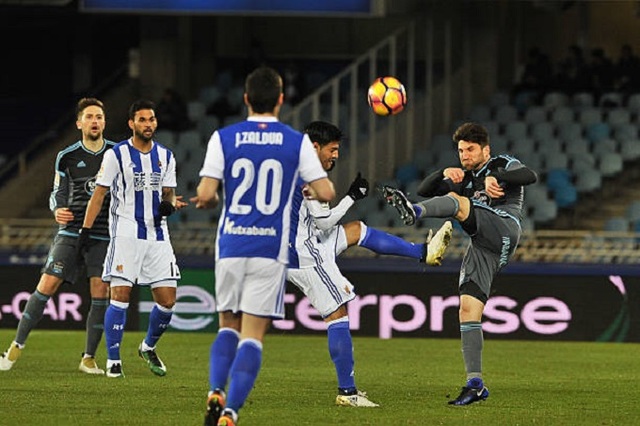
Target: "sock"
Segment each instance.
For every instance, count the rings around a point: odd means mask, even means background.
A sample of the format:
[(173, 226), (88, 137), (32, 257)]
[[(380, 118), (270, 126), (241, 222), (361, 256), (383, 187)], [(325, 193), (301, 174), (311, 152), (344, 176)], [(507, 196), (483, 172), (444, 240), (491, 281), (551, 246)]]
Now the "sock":
[(107, 358), (110, 360), (120, 360), (120, 345), (122, 341), (126, 319), (127, 309), (129, 304), (115, 301), (111, 301), (105, 312), (104, 330), (105, 338), (105, 342), (107, 349)]
[(23, 312), (17, 328), (15, 342), (20, 345), (24, 345), (31, 331), (40, 321), (47, 303), (51, 297), (35, 290), (29, 298)]
[(218, 332), (217, 336), (210, 348), (209, 369), (209, 382), (211, 391), (218, 389), (225, 389), (231, 367), (236, 355), (240, 335), (236, 330), (229, 328), (221, 328)]
[(150, 313), (147, 334), (144, 340), (145, 344), (150, 348), (155, 348), (158, 341), (169, 325), (173, 314), (173, 309), (168, 309), (156, 303)]
[[(459, 202), (454, 197), (447, 195), (443, 196), (438, 196), (422, 201), (414, 206), (414, 208), (418, 217), (426, 217), (424, 216), (433, 217), (446, 218), (455, 216), (459, 209)], [(421, 207), (421, 211), (419, 213), (415, 206)]]
[(239, 344), (234, 362), (231, 367), (229, 376), (230, 384), (225, 407), (238, 413), (239, 409), (242, 407), (254, 385), (261, 367), (262, 353), (262, 345), (260, 341), (250, 338), (242, 340)]
[(424, 248), (422, 244), (416, 244), (408, 242), (401, 238), (396, 236), (367, 226), (365, 235), (358, 244), (359, 245), (372, 251), (379, 254), (395, 255), (420, 259), (422, 256)]
[(353, 346), (349, 326), (348, 317), (343, 317), (338, 320), (330, 322), (327, 329), (329, 353), (334, 364), (336, 371), (338, 382), (338, 388), (347, 391), (355, 391), (356, 387), (354, 375), (354, 363)]
[(91, 303), (86, 322), (86, 342), (84, 354), (93, 357), (95, 357), (96, 352), (104, 331), (104, 319), (109, 299), (97, 298), (92, 298)]
[(461, 337), (463, 358), (467, 375), (467, 379), (480, 378), (482, 377), (482, 358), (483, 340), (482, 323), (475, 321), (469, 321), (460, 324)]

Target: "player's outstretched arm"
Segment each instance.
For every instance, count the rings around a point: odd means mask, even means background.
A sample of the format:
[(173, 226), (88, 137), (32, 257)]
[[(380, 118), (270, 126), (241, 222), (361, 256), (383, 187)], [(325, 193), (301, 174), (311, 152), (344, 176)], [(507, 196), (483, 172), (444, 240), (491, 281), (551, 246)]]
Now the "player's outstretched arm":
[(189, 200), (195, 204), (197, 208), (201, 209), (206, 208), (215, 208), (219, 202), (219, 197), (217, 193), (219, 183), (218, 179), (203, 176), (197, 188), (197, 195)]

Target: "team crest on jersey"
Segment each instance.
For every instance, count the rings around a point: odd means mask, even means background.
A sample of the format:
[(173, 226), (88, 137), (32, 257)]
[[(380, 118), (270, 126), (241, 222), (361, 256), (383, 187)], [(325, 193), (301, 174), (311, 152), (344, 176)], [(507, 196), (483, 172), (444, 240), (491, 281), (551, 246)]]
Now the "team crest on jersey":
[(117, 268), (115, 268), (118, 273), (123, 273), (123, 269), (124, 269), (122, 264), (120, 264), (115, 267)]
[(87, 193), (87, 194), (92, 195), (95, 189), (96, 185), (96, 177), (92, 177), (94, 178), (88, 179), (85, 183), (84, 188)]
[(260, 130), (264, 130), (267, 129), (268, 125), (267, 123), (260, 123), (259, 122), (258, 127)]
[(161, 168), (162, 168), (162, 161), (159, 160), (158, 163), (158, 167)]

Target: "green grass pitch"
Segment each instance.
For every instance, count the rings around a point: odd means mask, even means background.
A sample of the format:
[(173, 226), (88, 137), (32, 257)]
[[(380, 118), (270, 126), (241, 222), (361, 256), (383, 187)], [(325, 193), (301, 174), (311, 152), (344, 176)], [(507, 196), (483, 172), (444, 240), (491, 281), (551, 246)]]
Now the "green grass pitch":
[[(240, 415), (240, 425), (375, 425), (390, 424), (413, 425), (459, 425), (465, 423), (492, 425), (637, 425), (640, 408), (635, 390), (640, 376), (638, 365), (640, 344), (486, 340), (484, 353), (485, 381), (491, 393), (487, 401), (466, 407), (448, 407), (446, 395), (456, 396), (465, 379), (459, 341), (448, 339), (381, 339), (355, 337), (356, 382), (381, 408), (348, 408), (335, 406), (336, 380), (324, 335), (307, 337), (272, 333), (266, 337), (262, 369), (256, 385)], [(137, 355), (137, 347), (144, 334), (139, 332), (126, 332), (122, 348), (123, 368), (127, 378), (121, 380), (88, 376), (77, 370), (84, 343), (84, 332), (34, 330), (21, 357), (10, 372), (0, 372), (0, 425), (202, 425), (208, 386), (208, 353), (213, 334), (167, 332), (158, 346), (158, 352), (169, 369), (166, 377), (155, 377)], [(14, 336), (14, 330), (0, 329), (0, 345), (4, 351)], [(97, 360), (103, 367), (106, 356), (101, 343)]]

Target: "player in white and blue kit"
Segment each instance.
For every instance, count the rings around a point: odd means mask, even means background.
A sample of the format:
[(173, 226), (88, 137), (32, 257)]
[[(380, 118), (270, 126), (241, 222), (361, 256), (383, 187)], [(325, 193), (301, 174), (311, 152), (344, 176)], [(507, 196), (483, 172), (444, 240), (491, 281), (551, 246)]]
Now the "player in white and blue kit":
[(333, 187), (321, 165), (308, 137), (277, 120), (283, 100), (282, 79), (276, 71), (268, 67), (259, 67), (248, 76), (245, 83), (244, 100), (249, 112), (247, 120), (215, 131), (209, 141), (196, 197), (191, 199), (199, 209), (218, 203), (217, 189), (221, 183), (224, 196), (224, 206), (219, 220), (216, 240), (215, 269), (216, 280), (215, 297), (220, 324), (218, 334), (211, 347), (209, 369), (209, 391), (205, 424), (231, 426), (237, 422), (238, 413), (253, 387), (261, 366), (263, 338), (273, 319), (282, 319), (284, 315), (285, 280), (289, 254), (288, 249), (291, 203), (298, 176), (308, 183), (320, 201), (330, 201), (336, 195)]
[[(305, 183), (300, 180), (292, 202), (292, 225), (290, 237), (290, 263), (287, 278), (304, 293), (323, 318), (327, 326), (328, 347), (330, 356), (333, 361), (338, 381), (337, 405), (356, 407), (378, 407), (367, 396), (356, 387), (354, 372), (354, 355), (352, 338), (350, 332), (347, 303), (355, 298), (354, 287), (338, 268), (336, 257), (350, 246), (358, 245), (380, 254), (410, 257), (435, 266), (440, 264), (451, 235), (451, 222), (446, 222), (438, 232), (424, 244), (414, 244), (396, 236), (368, 226), (363, 221), (353, 221), (343, 224), (339, 223), (350, 207), (357, 201), (366, 197), (369, 190), (369, 183), (359, 173), (350, 186), (346, 196), (333, 208), (326, 203), (304, 197), (308, 190)], [(304, 133), (308, 134), (324, 169), (328, 171), (332, 170), (339, 156), (339, 150), (343, 137), (341, 130), (334, 125), (323, 121), (314, 121), (305, 127)]]
[(81, 241), (91, 227), (102, 205), (107, 191), (111, 190), (111, 200), (109, 220), (110, 243), (104, 264), (103, 279), (110, 282), (111, 299), (105, 315), (104, 330), (108, 356), (106, 373), (108, 377), (124, 377), (120, 355), (120, 345), (122, 341), (132, 285), (150, 285), (155, 304), (150, 314), (147, 334), (137, 350), (154, 374), (161, 376), (166, 375), (166, 367), (155, 352), (156, 344), (170, 323), (176, 299), (176, 287), (180, 274), (170, 240), (166, 217), (186, 204), (175, 196), (176, 178), (176, 161), (172, 151), (152, 140), (158, 124), (155, 117), (153, 101), (141, 100), (132, 104), (129, 110), (129, 126), (133, 132), (132, 138), (121, 142), (105, 155), (96, 180), (96, 188), (88, 204), (81, 236)]

